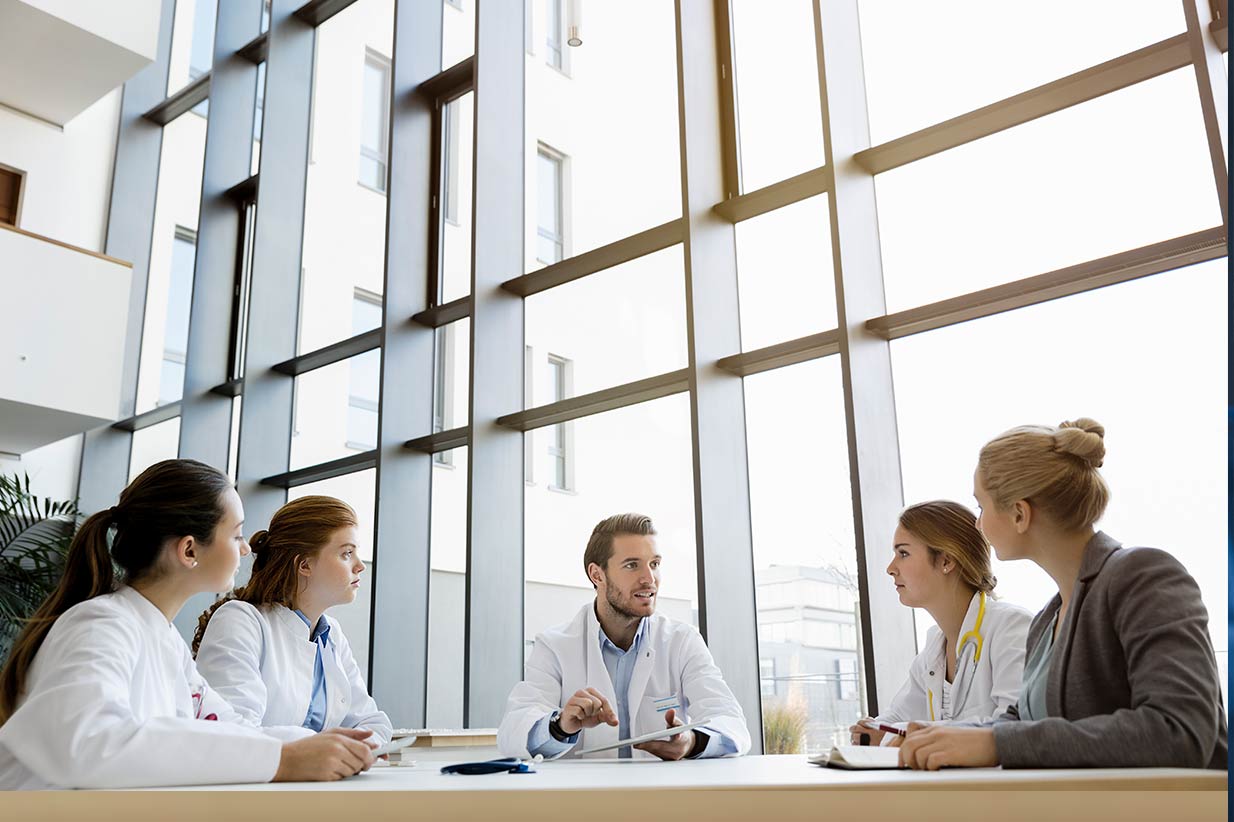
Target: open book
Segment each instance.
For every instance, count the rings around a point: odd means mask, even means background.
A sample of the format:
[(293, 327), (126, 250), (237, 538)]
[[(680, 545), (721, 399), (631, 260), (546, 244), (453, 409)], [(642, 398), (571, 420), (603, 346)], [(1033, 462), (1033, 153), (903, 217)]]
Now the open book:
[(829, 752), (810, 757), (809, 762), (813, 764), (845, 769), (899, 769), (899, 747), (863, 746), (833, 746)]

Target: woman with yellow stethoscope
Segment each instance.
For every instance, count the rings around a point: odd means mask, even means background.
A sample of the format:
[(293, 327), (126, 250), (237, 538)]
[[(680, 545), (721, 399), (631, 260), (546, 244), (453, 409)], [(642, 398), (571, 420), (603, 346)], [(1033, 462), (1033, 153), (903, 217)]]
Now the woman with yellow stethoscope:
[(951, 501), (933, 501), (910, 506), (901, 514), (893, 545), (894, 556), (886, 571), (894, 581), (902, 605), (924, 608), (937, 624), (928, 631), (924, 646), (910, 666), (907, 680), (888, 707), (873, 720), (866, 719), (850, 728), (854, 742), (867, 733), (875, 744), (898, 744), (901, 738), (869, 726), (880, 724), (906, 727), (908, 721), (982, 720), (999, 715), (1016, 702), (1021, 688), (1027, 633), (1032, 617), (1028, 610), (991, 598), (996, 581), (991, 573), (989, 544), (978, 528), (975, 514), (964, 506)]

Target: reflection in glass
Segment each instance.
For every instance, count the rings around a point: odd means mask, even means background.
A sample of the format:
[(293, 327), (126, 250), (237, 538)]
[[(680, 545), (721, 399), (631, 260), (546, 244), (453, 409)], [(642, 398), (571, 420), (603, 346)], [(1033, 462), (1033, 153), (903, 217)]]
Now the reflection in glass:
[[(863, 713), (864, 691), (859, 664), (857, 568), (845, 418), (839, 357), (829, 357), (750, 376), (744, 380), (762, 704), (765, 727), (784, 723), (785, 719), (804, 719), (805, 732), (799, 748), (765, 751), (769, 753), (817, 753), (848, 742), (847, 728)], [(785, 432), (791, 432), (791, 446), (785, 440)]]
[[(316, 28), (316, 60), (304, 218), (298, 354), (315, 350), (352, 336), (352, 298), (357, 288), (379, 297), (383, 293), (386, 209), (385, 191), (387, 170), (384, 122), (388, 123), (389, 56), (392, 52), (393, 0), (359, 0)], [(383, 83), (386, 91), (380, 94), (376, 87)]]
[(472, 216), (473, 190), (472, 186), (474, 141), (474, 94), (469, 92), (443, 105), (442, 113), (442, 137), (443, 155), (441, 189), (441, 250), (438, 304), (443, 304), (468, 295), (471, 289)]
[(180, 426), (180, 418), (176, 417), (133, 432), (130, 452), (128, 481), (130, 482), (149, 467), (160, 461), (177, 458), (178, 454)]
[[(573, 394), (579, 395), (686, 367), (687, 359), (685, 333), (685, 305), (682, 248), (675, 246), (526, 298), (525, 302), (525, 343), (533, 348), (540, 363), (549, 355), (571, 361)], [(557, 396), (547, 370), (537, 377), (531, 394), (543, 398)]]
[(468, 448), (462, 447), (447, 452), (433, 471), (431, 492), (429, 626), (427, 723), (429, 727), (463, 727), (464, 634), (466, 599), (466, 533)]
[(295, 378), (295, 412), (290, 454), (290, 469), (295, 469), (339, 458), (375, 447), (381, 350), (372, 351), (303, 374)]
[(200, 77), (210, 72), (212, 65), (217, 4), (218, 0), (178, 0), (175, 4), (171, 53), (169, 63), (167, 95), (171, 96)]
[[(470, 319), (464, 319), (439, 328), (435, 330), (434, 401), (433, 433), (449, 430), (466, 425), (469, 418), (469, 371)], [(434, 461), (448, 465), (454, 451), (434, 453)]]
[[(549, 261), (580, 254), (680, 217), (682, 204), (677, 89), (677, 54), (674, 4), (654, 0), (632, 0), (620, 3), (586, 3), (586, 45), (562, 50), (565, 71), (553, 67), (546, 52), (551, 2), (531, 2), (532, 47), (525, 56), (525, 266), (528, 271), (542, 267)], [(550, 170), (551, 157), (569, 158)]]

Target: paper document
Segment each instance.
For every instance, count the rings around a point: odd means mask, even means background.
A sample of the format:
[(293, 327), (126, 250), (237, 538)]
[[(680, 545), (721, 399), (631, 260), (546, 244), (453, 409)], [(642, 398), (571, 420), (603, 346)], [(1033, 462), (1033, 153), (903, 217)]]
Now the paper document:
[(375, 749), (373, 753), (374, 757), (379, 757), (383, 755), (387, 755), (407, 747), (415, 743), (417, 737), (413, 735), (393, 740)]
[(581, 754), (588, 754), (606, 751), (665, 738), (703, 726), (703, 722), (699, 721), (671, 728), (666, 727), (659, 730), (628, 739), (615, 742), (610, 744), (590, 748), (577, 752)]
[(898, 747), (863, 746), (835, 746), (827, 753), (810, 757), (809, 761), (814, 764), (846, 769), (900, 769)]

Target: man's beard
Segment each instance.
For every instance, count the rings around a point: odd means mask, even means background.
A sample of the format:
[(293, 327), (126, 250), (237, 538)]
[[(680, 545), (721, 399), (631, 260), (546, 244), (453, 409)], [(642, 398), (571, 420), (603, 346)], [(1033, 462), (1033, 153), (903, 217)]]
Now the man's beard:
[(616, 613), (621, 616), (631, 620), (637, 620), (643, 618), (642, 614), (632, 612), (622, 604), (620, 600), (616, 598), (614, 590), (611, 587), (606, 590), (606, 600), (610, 608)]

